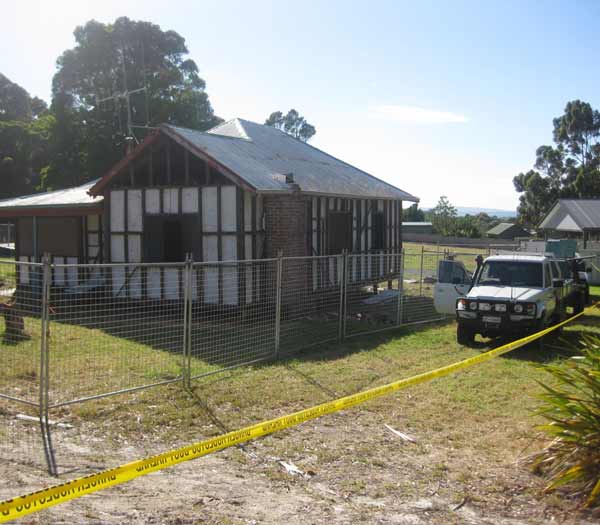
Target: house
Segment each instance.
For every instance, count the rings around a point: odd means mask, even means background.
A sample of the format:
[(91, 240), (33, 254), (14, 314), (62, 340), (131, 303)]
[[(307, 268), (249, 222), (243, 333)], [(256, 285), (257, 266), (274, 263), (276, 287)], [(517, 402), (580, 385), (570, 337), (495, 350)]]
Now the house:
[[(51, 253), (56, 264), (77, 264), (85, 261), (94, 262), (101, 262), (103, 249), (102, 241), (103, 199), (90, 196), (88, 192), (96, 181), (78, 187), (8, 199), (0, 201), (0, 218), (9, 218), (15, 222), (15, 255), (17, 260), (24, 262), (39, 262), (43, 253)], [(77, 284), (77, 274), (71, 271), (66, 277), (64, 272), (57, 272), (56, 278), (59, 284), (68, 284), (65, 278), (73, 285)], [(21, 282), (28, 285), (29, 272), (25, 270), (21, 274)]]
[(513, 240), (517, 238), (530, 237), (531, 235), (530, 233), (519, 225), (514, 223), (509, 223), (503, 222), (494, 227), (487, 231), (485, 235), (490, 238), (502, 239), (509, 240)]
[(433, 224), (430, 222), (402, 222), (402, 230), (403, 234), (427, 234), (429, 235), (433, 234)]
[[(205, 132), (163, 125), (151, 133), (99, 180), (78, 188), (0, 202), (0, 216), (17, 217), (17, 257), (21, 260), (37, 260), (46, 251), (67, 261), (127, 263), (178, 263), (191, 253), (194, 261), (233, 261), (275, 258), (279, 255), (299, 257), (339, 254), (343, 251), (366, 254), (399, 252), (402, 244), (402, 201), (417, 202), (417, 198), (308, 144), (300, 141), (275, 128), (236, 118)], [(127, 294), (136, 298), (151, 292), (158, 298), (178, 297), (179, 270), (147, 269), (145, 275), (132, 277), (122, 268), (113, 270), (113, 287), (121, 291), (127, 282)], [(370, 255), (351, 271), (356, 279), (367, 278), (385, 270), (372, 268)], [(237, 304), (240, 290), (224, 298), (219, 270), (219, 289), (204, 293), (204, 298)], [(47, 218), (68, 223), (69, 233), (57, 222), (49, 226)], [(337, 268), (332, 268), (329, 281), (337, 279)]]
[(540, 224), (538, 230), (543, 233), (546, 239), (550, 237), (557, 238), (568, 238), (581, 239), (586, 247), (588, 241), (600, 241), (600, 200), (592, 199), (559, 199), (552, 207)]

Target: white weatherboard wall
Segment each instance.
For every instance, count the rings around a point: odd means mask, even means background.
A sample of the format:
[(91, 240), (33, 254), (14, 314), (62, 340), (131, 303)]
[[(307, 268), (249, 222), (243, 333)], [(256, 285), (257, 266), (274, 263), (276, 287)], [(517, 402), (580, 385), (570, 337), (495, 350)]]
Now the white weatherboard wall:
[[(327, 255), (327, 223), (328, 211), (340, 211), (344, 210), (350, 213), (352, 217), (352, 252), (365, 254), (353, 260), (353, 264), (350, 269), (349, 278), (354, 281), (368, 279), (374, 277), (378, 274), (383, 275), (387, 270), (386, 266), (387, 260), (381, 258), (378, 264), (373, 264), (374, 258), (370, 253), (373, 239), (373, 212), (383, 213), (384, 219), (384, 239), (385, 245), (388, 249), (394, 247), (398, 241), (400, 232), (399, 217), (401, 210), (401, 202), (395, 201), (356, 199), (346, 199), (331, 197), (311, 197), (311, 209), (312, 229), (311, 242), (313, 253)], [(312, 275), (313, 289), (323, 286), (333, 285), (339, 278), (339, 269), (332, 260), (327, 263), (313, 261)], [(385, 249), (377, 253), (385, 253)]]
[[(203, 261), (233, 261), (258, 257), (257, 252), (261, 252), (257, 233), (263, 230), (262, 199), (247, 192), (238, 195), (239, 189), (233, 185), (218, 186), (128, 189), (114, 189), (110, 193), (108, 222), (111, 234), (107, 240), (111, 262), (128, 264), (122, 267), (114, 268), (111, 276), (113, 293), (121, 297), (142, 298), (146, 293), (149, 298), (175, 300), (183, 298), (181, 268), (140, 268), (134, 264), (143, 261), (144, 215), (161, 215), (178, 216), (197, 214), (202, 227), (198, 234)], [(244, 288), (240, 299), (239, 279), (241, 273), (236, 265), (216, 265), (202, 267), (193, 283), (192, 298), (200, 298), (206, 304), (238, 305), (242, 300), (249, 304), (257, 292), (254, 280), (259, 278), (250, 265), (243, 270)], [(99, 238), (96, 228), (87, 228), (91, 255), (98, 250)], [(58, 281), (67, 283), (69, 278), (66, 273), (57, 276)], [(242, 221), (238, 215), (238, 198), (243, 206)], [(238, 238), (238, 228), (243, 226), (243, 238)]]

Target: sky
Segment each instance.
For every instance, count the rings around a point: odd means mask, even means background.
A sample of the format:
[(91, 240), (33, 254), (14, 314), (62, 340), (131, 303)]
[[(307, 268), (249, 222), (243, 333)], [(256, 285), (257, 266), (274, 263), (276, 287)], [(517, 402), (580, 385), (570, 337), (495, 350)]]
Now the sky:
[(420, 198), (422, 207), (432, 207), (443, 194), (455, 205), (514, 210), (519, 200), (512, 183), (513, 176), (532, 167), (537, 146), (552, 142), (552, 119), (561, 114), (568, 100), (581, 99), (600, 109), (599, 37), (600, 1), (480, 1), (320, 1), (260, 0), (246, 1), (66, 0), (43, 1), (23, 0), (3, 4), (3, 30), (0, 36), (0, 71), (34, 95), (49, 101), (56, 59), (63, 51), (74, 46), (73, 29), (91, 19), (108, 23), (120, 16), (150, 21), (183, 36), (204, 80), (216, 114), (225, 119), (240, 117), (262, 123), (272, 111), (296, 108), (318, 131), (310, 143)]

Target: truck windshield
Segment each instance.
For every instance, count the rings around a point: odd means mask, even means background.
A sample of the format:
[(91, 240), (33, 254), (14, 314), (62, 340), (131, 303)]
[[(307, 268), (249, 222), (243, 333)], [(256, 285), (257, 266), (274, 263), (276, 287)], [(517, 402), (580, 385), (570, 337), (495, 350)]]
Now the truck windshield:
[(493, 286), (536, 287), (541, 288), (543, 285), (543, 265), (539, 263), (535, 263), (515, 261), (488, 261), (484, 265), (479, 277), (477, 284), (481, 286)]

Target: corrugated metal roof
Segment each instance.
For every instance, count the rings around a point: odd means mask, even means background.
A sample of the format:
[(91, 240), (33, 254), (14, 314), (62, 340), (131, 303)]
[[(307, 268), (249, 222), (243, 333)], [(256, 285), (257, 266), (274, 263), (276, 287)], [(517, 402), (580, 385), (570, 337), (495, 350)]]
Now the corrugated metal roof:
[(290, 191), (290, 185), (286, 180), (286, 175), (291, 175), (294, 184), (298, 185), (302, 192), (318, 194), (365, 198), (401, 199), (407, 201), (418, 202), (418, 198), (340, 160), (275, 128), (240, 119), (233, 119), (206, 132), (202, 132), (168, 125), (161, 127), (168, 133), (174, 133), (211, 157), (240, 177), (259, 192), (269, 192)]
[(98, 181), (94, 180), (81, 186), (54, 191), (0, 200), (0, 210), (6, 209), (33, 208), (93, 207), (102, 204), (103, 197), (91, 197), (88, 193), (89, 189)]
[(586, 229), (600, 229), (600, 199), (559, 199), (540, 225), (540, 229), (572, 231), (580, 231)]
[(498, 235), (503, 233), (507, 230), (516, 225), (512, 223), (501, 223), (487, 231), (487, 234)]

